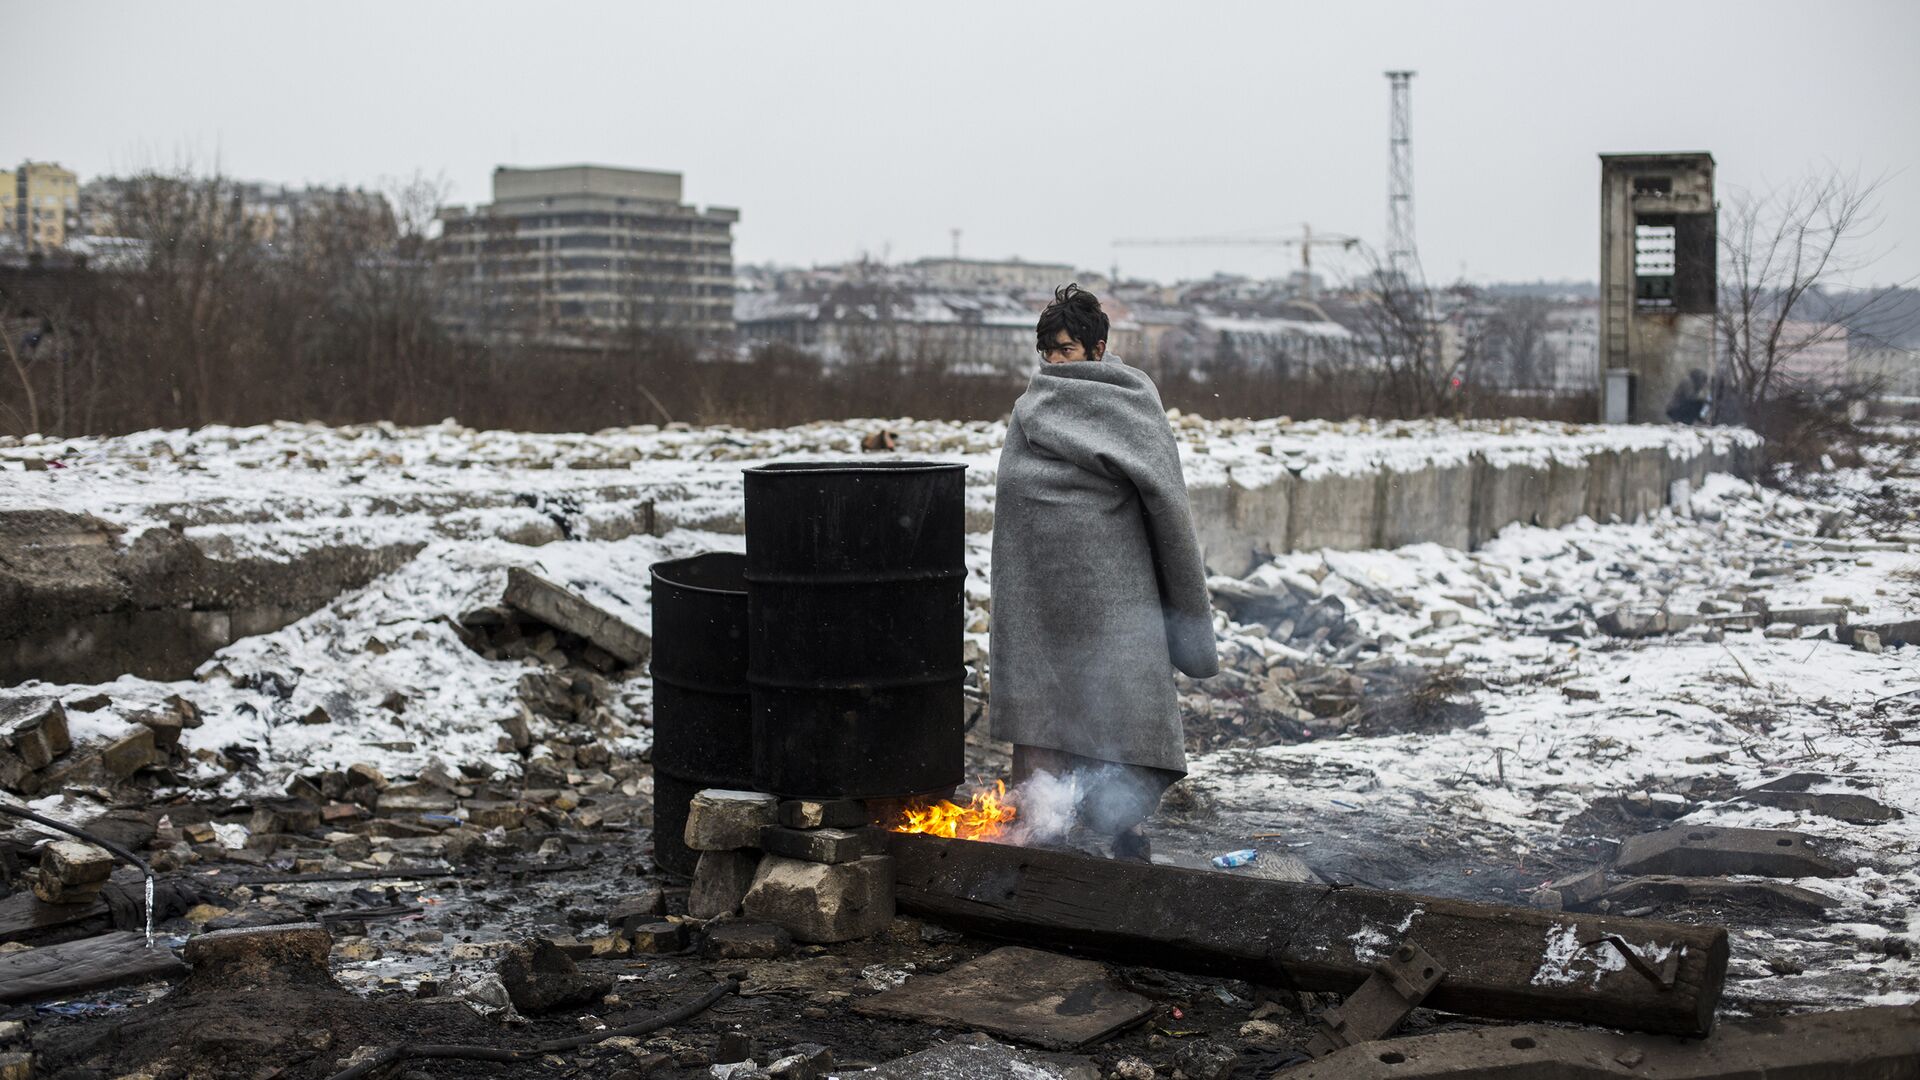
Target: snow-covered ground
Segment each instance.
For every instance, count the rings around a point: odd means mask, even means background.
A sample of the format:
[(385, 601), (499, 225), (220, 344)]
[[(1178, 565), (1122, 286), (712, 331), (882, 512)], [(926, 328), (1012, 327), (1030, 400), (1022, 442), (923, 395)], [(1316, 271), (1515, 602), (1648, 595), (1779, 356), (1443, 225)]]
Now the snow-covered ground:
[[(1863, 513), (1887, 483), (1913, 485), (1872, 462), (1827, 474), (1813, 498), (1723, 477), (1646, 521), (1545, 530), (1515, 525), (1475, 553), (1418, 545), (1393, 551), (1289, 553), (1251, 574), (1254, 584), (1289, 579), (1341, 597), (1374, 645), (1361, 658), (1456, 670), (1474, 681), (1481, 720), (1460, 730), (1337, 737), (1209, 752), (1192, 761), (1194, 780), (1219, 810), (1175, 839), (1257, 846), (1298, 856), (1327, 873), (1399, 875), (1380, 884), (1433, 887), (1439, 873), (1499, 882), (1484, 888), (1463, 880), (1444, 891), (1525, 903), (1525, 888), (1596, 857), (1621, 824), (1597, 810), (1629, 797), (1688, 822), (1795, 828), (1836, 842), (1863, 867), (1851, 877), (1796, 882), (1842, 902), (1824, 922), (1734, 926), (1733, 1007), (1920, 1001), (1920, 858), (1920, 693), (1912, 646), (1870, 654), (1826, 636), (1699, 627), (1630, 641), (1598, 633), (1595, 619), (1615, 608), (1727, 613), (1758, 597), (1773, 607), (1843, 603), (1854, 624), (1920, 619), (1920, 554), (1834, 542), (1902, 535), (1901, 520)], [(969, 463), (969, 499), (988, 500), (1002, 424), (869, 420), (771, 431), (626, 429), (589, 435), (524, 435), (457, 428), (271, 426), (0, 445), (0, 511), (44, 506), (95, 514), (137, 533), (173, 522), (213, 552), (293, 558), (314, 545), (424, 543), (410, 564), (278, 631), (233, 643), (188, 680), (22, 688), (74, 700), (105, 691), (110, 707), (70, 715), (78, 741), (111, 733), (173, 693), (194, 702), (207, 721), (183, 739), (199, 755), (191, 781), (231, 794), (278, 788), (290, 771), (367, 762), (398, 778), (438, 761), (516, 765), (496, 744), (527, 663), (488, 660), (462, 643), (450, 621), (499, 599), (508, 567), (529, 566), (648, 629), (647, 565), (702, 550), (739, 549), (743, 538), (711, 527), (737, 517), (741, 466), (804, 456), (857, 456), (862, 435), (891, 427), (904, 454)], [(1215, 470), (1289, 467), (1351, 471), (1399, 460), (1444, 461), (1470, 452), (1548, 456), (1594, 445), (1641, 447), (1701, 438), (1689, 430), (1528, 424), (1205, 422), (1175, 418), (1192, 483), (1208, 483)], [(1870, 827), (1740, 801), (1740, 787), (1804, 770), (1831, 774), (1906, 816)], [(646, 749), (651, 683), (642, 675), (613, 688), (607, 736), (617, 753)], [(990, 550), (985, 533), (968, 536), (969, 656), (984, 653)], [(1280, 653), (1268, 638), (1220, 617), (1222, 647), (1241, 661)], [(259, 751), (259, 769), (229, 774), (214, 754), (234, 744)], [(651, 536), (633, 518), (638, 501), (653, 500), (672, 528)]]

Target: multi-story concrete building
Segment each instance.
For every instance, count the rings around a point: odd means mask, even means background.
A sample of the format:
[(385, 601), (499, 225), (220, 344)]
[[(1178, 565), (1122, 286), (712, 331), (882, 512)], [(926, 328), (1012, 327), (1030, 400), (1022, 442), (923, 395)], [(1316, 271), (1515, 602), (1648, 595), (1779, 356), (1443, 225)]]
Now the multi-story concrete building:
[(15, 170), (0, 172), (0, 218), (15, 241), (31, 253), (57, 250), (64, 246), (70, 222), (77, 229), (79, 208), (79, 188), (76, 174), (53, 163), (28, 161)]
[(1706, 153), (1601, 154), (1601, 264), (1600, 359), (1605, 375), (1602, 419), (1611, 422), (1664, 422), (1669, 395), (1695, 368), (1712, 375), (1716, 359), (1717, 237), (1713, 157)]
[(684, 330), (710, 336), (733, 331), (732, 227), (739, 219), (739, 210), (719, 207), (697, 208), (682, 202), (682, 177), (677, 173), (586, 165), (545, 168), (496, 168), (493, 178), (493, 203), (472, 209), (452, 208), (441, 212), (442, 233), (437, 258), (449, 299), (451, 323), (474, 335), (546, 339), (593, 338), (632, 328)]

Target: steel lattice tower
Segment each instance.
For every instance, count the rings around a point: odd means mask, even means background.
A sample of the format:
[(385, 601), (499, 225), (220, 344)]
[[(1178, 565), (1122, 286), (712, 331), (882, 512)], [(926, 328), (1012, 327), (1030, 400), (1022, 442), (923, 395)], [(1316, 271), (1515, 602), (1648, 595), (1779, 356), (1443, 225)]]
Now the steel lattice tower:
[(1388, 268), (1405, 279), (1417, 273), (1416, 247), (1414, 237), (1413, 190), (1410, 138), (1410, 82), (1414, 71), (1386, 71), (1391, 87), (1390, 174), (1387, 243)]

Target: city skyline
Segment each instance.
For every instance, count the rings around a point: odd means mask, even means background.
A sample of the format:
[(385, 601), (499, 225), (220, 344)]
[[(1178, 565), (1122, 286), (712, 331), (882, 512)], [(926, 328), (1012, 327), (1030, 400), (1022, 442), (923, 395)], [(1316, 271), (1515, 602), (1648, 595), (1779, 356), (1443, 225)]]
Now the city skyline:
[[(804, 266), (870, 256), (898, 262), (953, 253), (972, 258), (1059, 261), (1168, 281), (1220, 272), (1281, 276), (1298, 266), (1297, 248), (1114, 248), (1118, 238), (1296, 234), (1303, 224), (1381, 244), (1386, 221), (1388, 68), (1411, 68), (1416, 238), (1432, 279), (1593, 281), (1598, 271), (1598, 153), (1696, 148), (1716, 155), (1724, 198), (1829, 167), (1886, 179), (1870, 284), (1920, 276), (1920, 140), (1899, 136), (1902, 104), (1920, 97), (1920, 77), (1898, 54), (1920, 35), (1920, 7), (1867, 1), (1828, 9), (1823, 18), (1874, 33), (1806, 34), (1803, 11), (1783, 5), (1625, 6), (1625, 13), (1559, 12), (1548, 26), (1532, 6), (1375, 4), (1332, 13), (1291, 5), (1218, 7), (1172, 14), (1141, 4), (1118, 4), (1076, 19), (1032, 20), (1012, 6), (788, 9), (756, 6), (569, 5), (541, 15), (481, 3), (357, 9), (380, 19), (317, 22), (303, 9), (198, 5), (184, 22), (174, 10), (120, 4), (10, 5), (9, 21), (39, 40), (87, 41), (84, 51), (33, 50), (21, 59), (23, 102), (5, 152), (94, 175), (185, 165), (281, 183), (368, 186), (416, 172), (447, 177), (452, 204), (486, 203), (494, 166), (589, 162), (683, 173), (688, 203), (740, 207), (736, 261)], [(1316, 263), (1336, 279), (1359, 264), (1316, 248)]]

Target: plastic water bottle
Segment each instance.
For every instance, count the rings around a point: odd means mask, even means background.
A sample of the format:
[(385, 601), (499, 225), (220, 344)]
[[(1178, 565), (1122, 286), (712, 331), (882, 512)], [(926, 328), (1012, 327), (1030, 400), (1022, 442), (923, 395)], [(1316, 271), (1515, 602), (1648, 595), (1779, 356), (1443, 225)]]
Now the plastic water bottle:
[(1242, 849), (1213, 857), (1211, 861), (1214, 866), (1221, 868), (1232, 868), (1246, 865), (1254, 861), (1258, 856), (1259, 852), (1254, 849)]

